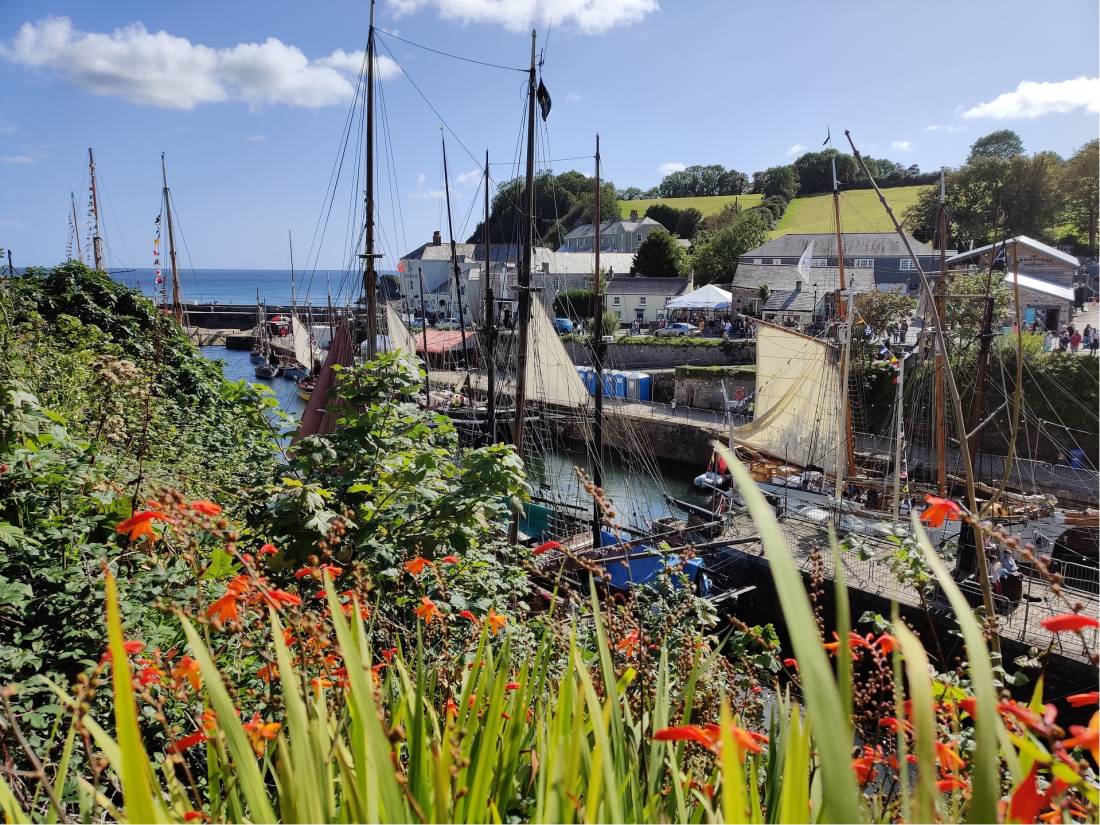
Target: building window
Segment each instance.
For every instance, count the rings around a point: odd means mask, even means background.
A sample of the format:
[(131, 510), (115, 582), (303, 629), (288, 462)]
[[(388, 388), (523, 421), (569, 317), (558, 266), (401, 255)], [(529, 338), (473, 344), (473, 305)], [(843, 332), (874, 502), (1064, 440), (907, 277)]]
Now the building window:
[(855, 268), (874, 268), (874, 259), (866, 259), (868, 258), (860, 259), (855, 259), (853, 264)]
[(782, 259), (780, 258), (774, 258), (770, 260), (773, 265), (778, 265), (782, 264)]
[(764, 261), (760, 258), (754, 258), (753, 260), (753, 264), (756, 265), (761, 265)]
[(646, 304), (647, 300), (646, 296), (639, 296), (638, 303), (643, 306)]
[(635, 317), (637, 321), (645, 321), (645, 309), (641, 307), (635, 309)]
[(621, 303), (621, 297), (616, 295), (617, 296), (612, 296), (612, 302), (613, 306), (619, 306)]
[(622, 317), (622, 313), (621, 310), (615, 310), (615, 314), (617, 318), (621, 321)]
[(899, 270), (906, 271), (910, 271), (914, 269), (913, 261), (908, 258), (904, 258), (899, 261)]
[(663, 300), (663, 305), (666, 307), (671, 299), (671, 296), (665, 296)]
[(811, 267), (826, 267), (828, 264), (827, 259), (823, 258), (812, 258), (811, 261)]

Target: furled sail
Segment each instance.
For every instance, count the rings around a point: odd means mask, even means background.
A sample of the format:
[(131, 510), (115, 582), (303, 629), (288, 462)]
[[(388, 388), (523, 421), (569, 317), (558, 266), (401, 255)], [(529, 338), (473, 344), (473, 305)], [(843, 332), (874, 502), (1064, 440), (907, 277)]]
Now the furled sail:
[(386, 302), (386, 316), (388, 331), (388, 350), (397, 351), (414, 359), (417, 359), (416, 345), (412, 333), (400, 317), (392, 303)]
[(526, 366), (526, 378), (529, 397), (542, 401), (574, 407), (583, 407), (588, 404), (589, 394), (574, 365), (544, 309), (539, 301), (531, 301), (531, 308), (529, 354)]
[(296, 315), (292, 315), (292, 333), (296, 360), (310, 371), (314, 369), (316, 360), (321, 360), (316, 356), (313, 345), (311, 332), (299, 319)]
[(755, 417), (752, 422), (734, 429), (732, 435), (737, 443), (800, 466), (816, 465), (829, 474), (836, 473), (840, 376), (836, 350), (831, 344), (766, 322), (757, 322), (756, 348), (757, 358)]

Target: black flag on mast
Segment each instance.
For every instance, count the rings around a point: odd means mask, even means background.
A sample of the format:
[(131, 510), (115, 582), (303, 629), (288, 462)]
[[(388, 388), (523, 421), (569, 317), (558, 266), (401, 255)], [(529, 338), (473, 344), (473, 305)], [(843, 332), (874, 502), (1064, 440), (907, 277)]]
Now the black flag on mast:
[(546, 121), (551, 110), (552, 101), (548, 91), (540, 77), (540, 80), (536, 95), (537, 100), (541, 110), (542, 119)]
[(831, 132), (830, 127), (827, 127), (827, 138), (823, 142), (822, 146), (828, 145), (831, 141)]

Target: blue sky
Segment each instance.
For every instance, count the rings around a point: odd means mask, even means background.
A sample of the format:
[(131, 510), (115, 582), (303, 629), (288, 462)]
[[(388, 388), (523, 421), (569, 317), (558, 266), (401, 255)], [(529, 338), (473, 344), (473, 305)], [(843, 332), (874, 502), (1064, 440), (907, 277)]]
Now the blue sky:
[[(847, 127), (868, 153), (931, 168), (960, 163), (973, 139), (997, 128), (1015, 128), (1030, 151), (1049, 148), (1066, 155), (1098, 133), (1097, 4), (1092, 0), (900, 3), (703, 0), (379, 0), (377, 24), (407, 39), (490, 62), (523, 67), (529, 58), (529, 27), (550, 31), (543, 77), (555, 101), (539, 154), (545, 159), (591, 155), (594, 132), (602, 135), (605, 177), (620, 185), (652, 186), (668, 164), (718, 163), (747, 172), (789, 161), (801, 146), (817, 149), (829, 124), (836, 139)], [(2, 0), (0, 21), (0, 246), (13, 248), (17, 265), (55, 263), (65, 256), (70, 189), (76, 192), (83, 221), (87, 146), (95, 147), (104, 200), (110, 266), (151, 266), (152, 223), (159, 206), (159, 153), (164, 150), (189, 262), (195, 267), (285, 268), (288, 230), (293, 230), (299, 266), (303, 266), (327, 191), (367, 30), (367, 3), (338, 0), (309, 3), (191, 0), (187, 3)], [(479, 162), (448, 137), (456, 233), (463, 240), (478, 218), (476, 171), (485, 148), (504, 165), (515, 159), (523, 101), (523, 74), (456, 62), (389, 39), (392, 53)], [(389, 129), (379, 129), (380, 150), (387, 136), (393, 153), (380, 159), (378, 206), (385, 266), (444, 226), (438, 118), (396, 66), (385, 63), (381, 82)], [(345, 169), (325, 238), (308, 263), (337, 268), (344, 266), (353, 195)], [(591, 170), (591, 160), (562, 160), (553, 168)], [(493, 176), (505, 180), (513, 170), (501, 164)]]

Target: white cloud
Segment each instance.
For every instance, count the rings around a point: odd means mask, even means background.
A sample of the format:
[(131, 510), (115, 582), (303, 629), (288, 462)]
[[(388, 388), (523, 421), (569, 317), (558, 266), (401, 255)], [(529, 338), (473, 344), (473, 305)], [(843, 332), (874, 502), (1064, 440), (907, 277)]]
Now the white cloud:
[[(229, 48), (213, 48), (161, 31), (150, 33), (139, 21), (107, 33), (77, 31), (68, 17), (50, 17), (22, 25), (13, 39), (0, 43), (0, 57), (21, 66), (55, 74), (94, 94), (119, 97), (135, 103), (189, 111), (199, 104), (238, 101), (254, 106), (280, 104), (312, 108), (343, 103), (354, 95), (353, 77), (358, 75), (361, 59), (340, 49), (312, 61), (297, 47), (270, 37), (262, 43), (239, 43)], [(379, 58), (379, 73), (382, 78), (399, 71), (393, 62)]]
[[(318, 66), (335, 69), (349, 75), (357, 77), (362, 69), (365, 59), (364, 52), (346, 52), (342, 49), (337, 49), (327, 56), (313, 62)], [(401, 70), (398, 64), (388, 56), (375, 54), (375, 76), (380, 79), (388, 79), (400, 74)]]
[(576, 90), (567, 92), (564, 98), (566, 102), (574, 103), (582, 100), (582, 95)]
[(939, 131), (951, 133), (963, 131), (967, 128), (963, 125), (947, 124), (942, 125), (938, 124), (931, 124), (923, 128), (925, 132), (937, 132)]
[(913, 147), (911, 141), (905, 140), (895, 140), (891, 142), (891, 149), (897, 151), (905, 152), (912, 151)]
[(417, 181), (418, 187), (422, 187), (422, 185), (426, 182), (427, 178), (426, 173), (420, 172), (417, 176)]
[(262, 134), (251, 135), (245, 136), (244, 140), (248, 142), (255, 143), (262, 142), (266, 140), (266, 135)]
[(1088, 113), (1100, 113), (1100, 77), (1084, 77), (1054, 82), (1021, 81), (1015, 91), (1001, 94), (991, 101), (980, 103), (962, 112), (963, 118), (975, 118), (986, 117), (1000, 120), (1025, 118), (1030, 119), (1053, 113), (1065, 113), (1084, 107)]
[(666, 176), (675, 172), (682, 171), (687, 168), (686, 164), (679, 162), (665, 162), (658, 167), (658, 171), (662, 176)]
[(786, 153), (789, 156), (794, 156), (799, 155), (807, 150), (808, 147), (800, 143), (796, 143), (789, 148)]
[(0, 164), (9, 165), (28, 165), (36, 163), (37, 159), (34, 155), (21, 154), (19, 155), (8, 155), (0, 156)]
[(460, 185), (469, 185), (474, 183), (480, 181), (484, 174), (484, 171), (480, 169), (473, 169), (457, 176), (455, 182)]
[(411, 199), (438, 200), (443, 199), (445, 194), (443, 189), (436, 189), (432, 190), (420, 191), (411, 194)]
[(600, 34), (612, 28), (637, 23), (659, 8), (657, 0), (444, 0), (390, 0), (389, 5), (398, 16), (425, 8), (434, 8), (441, 17), (465, 23), (485, 23), (501, 25), (510, 30), (520, 31), (529, 29), (536, 24), (573, 27), (586, 34)]

